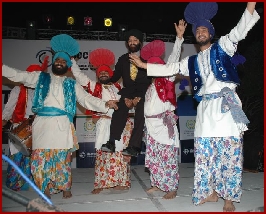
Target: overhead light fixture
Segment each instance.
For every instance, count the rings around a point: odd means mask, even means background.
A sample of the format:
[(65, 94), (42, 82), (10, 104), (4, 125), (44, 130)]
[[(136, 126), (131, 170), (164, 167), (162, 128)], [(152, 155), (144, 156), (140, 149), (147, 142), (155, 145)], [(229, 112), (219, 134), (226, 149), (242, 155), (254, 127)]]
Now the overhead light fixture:
[(92, 17), (87, 17), (89, 16), (85, 17), (84, 18), (84, 26), (92, 26)]
[(111, 27), (112, 25), (112, 18), (104, 18), (104, 26), (107, 27)]
[(35, 40), (37, 37), (37, 35), (36, 28), (37, 30), (36, 26), (36, 22), (34, 21), (27, 21), (27, 29), (26, 38), (30, 40)]
[(53, 16), (49, 14), (45, 14), (47, 15), (43, 15), (43, 23), (47, 25), (50, 25), (53, 21)]
[(71, 25), (71, 26), (75, 24), (75, 20), (74, 16), (68, 16), (67, 19), (67, 25)]
[(119, 24), (118, 27), (119, 28), (118, 31), (119, 32), (118, 35), (118, 40), (120, 41), (124, 41), (125, 39), (125, 33), (128, 29), (128, 26), (123, 24)]

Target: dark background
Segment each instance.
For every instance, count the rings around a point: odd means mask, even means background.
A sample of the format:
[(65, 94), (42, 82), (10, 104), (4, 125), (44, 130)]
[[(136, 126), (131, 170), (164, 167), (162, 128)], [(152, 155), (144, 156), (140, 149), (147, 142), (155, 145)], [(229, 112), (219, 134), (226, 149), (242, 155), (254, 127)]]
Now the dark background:
[[(93, 20), (93, 25), (88, 29), (92, 31), (106, 31), (103, 22), (104, 18), (111, 17), (113, 20), (113, 26), (107, 29), (115, 32), (119, 31), (119, 24), (127, 25), (129, 29), (136, 28), (148, 34), (176, 34), (173, 23), (184, 17), (184, 11), (188, 2), (102, 2), (43, 2), (2, 2), (2, 26), (22, 27), (26, 28), (28, 20), (32, 21), (36, 21), (37, 28), (44, 29), (49, 27), (43, 21), (43, 17), (46, 13), (52, 15), (53, 21), (49, 28), (54, 29), (60, 29), (65, 30), (70, 28), (66, 23), (67, 16), (72, 14), (75, 18), (77, 24), (71, 28), (74, 30), (81, 30), (86, 29), (83, 22), (84, 16), (90, 16)], [(224, 35), (230, 31), (237, 23), (246, 7), (247, 2), (218, 2), (218, 11), (216, 15), (211, 21), (215, 28), (217, 37)], [(264, 2), (258, 2), (256, 6), (257, 11), (261, 17), (259, 21), (248, 34), (253, 33), (252, 38), (254, 39), (263, 38), (264, 6)], [(188, 25), (185, 36), (192, 36), (191, 25)]]

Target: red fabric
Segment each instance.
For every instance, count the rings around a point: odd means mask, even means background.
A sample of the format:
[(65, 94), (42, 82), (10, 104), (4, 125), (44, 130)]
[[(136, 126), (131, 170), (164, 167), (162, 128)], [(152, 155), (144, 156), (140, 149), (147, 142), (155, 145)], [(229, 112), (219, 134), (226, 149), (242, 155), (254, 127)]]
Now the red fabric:
[(164, 60), (163, 60), (159, 57), (154, 56), (154, 57), (149, 58), (147, 62), (149, 63), (158, 64), (165, 64)]
[[(90, 81), (87, 86), (87, 87), (88, 94), (89, 92), (92, 96), (97, 97), (101, 99), (102, 97), (102, 84), (98, 82), (96, 83), (94, 91), (92, 92), (90, 88)], [(87, 110), (87, 108), (85, 114), (88, 115), (94, 115), (98, 113), (96, 112), (91, 110)], [(121, 90), (121, 87), (119, 83), (114, 83), (115, 87), (119, 90)]]
[(109, 75), (109, 77), (112, 77), (113, 76), (113, 72), (111, 68), (109, 66), (105, 65), (102, 65), (98, 67), (96, 71), (96, 76), (98, 77), (100, 72), (103, 71), (107, 71)]
[(12, 117), (12, 122), (14, 123), (18, 123), (24, 120), (25, 115), (26, 111), (26, 107), (27, 93), (27, 89), (22, 83), (20, 86), (20, 92), (18, 96), (18, 100), (14, 111)]
[(172, 105), (177, 106), (176, 97), (175, 89), (175, 85), (174, 82), (172, 82), (164, 78), (156, 78), (154, 83), (155, 85), (156, 90), (159, 97), (163, 102), (169, 101)]

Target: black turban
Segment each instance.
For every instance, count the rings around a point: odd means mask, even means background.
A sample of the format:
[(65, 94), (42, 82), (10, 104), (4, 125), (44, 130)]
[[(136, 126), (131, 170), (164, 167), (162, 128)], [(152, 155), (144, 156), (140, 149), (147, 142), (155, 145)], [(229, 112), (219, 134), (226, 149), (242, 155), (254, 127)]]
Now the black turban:
[(128, 41), (129, 37), (132, 36), (136, 37), (142, 44), (143, 40), (143, 33), (140, 31), (136, 29), (132, 29), (128, 31), (127, 31), (125, 35), (125, 41)]

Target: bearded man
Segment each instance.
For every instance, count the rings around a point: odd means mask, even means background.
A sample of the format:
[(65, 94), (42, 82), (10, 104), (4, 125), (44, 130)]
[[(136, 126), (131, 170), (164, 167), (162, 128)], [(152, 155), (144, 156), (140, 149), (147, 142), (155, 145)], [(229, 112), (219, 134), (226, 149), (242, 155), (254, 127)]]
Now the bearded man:
[[(22, 82), (26, 87), (35, 88), (35, 93), (32, 102), (32, 110), (36, 115), (32, 127), (32, 150), (31, 162), (32, 160), (31, 170), (34, 180), (39, 189), (49, 198), (55, 193), (63, 191), (63, 198), (69, 198), (72, 196), (71, 189), (72, 184), (71, 169), (71, 153), (78, 148), (78, 144), (73, 123), (73, 118), (76, 112), (76, 101), (84, 108), (100, 112), (106, 112), (111, 108), (117, 108), (116, 101), (110, 101), (106, 102), (87, 93), (74, 79), (66, 77), (66, 73), (71, 66), (74, 60), (69, 57), (75, 55), (68, 52), (70, 41), (73, 45), (73, 38), (65, 34), (62, 34), (51, 40), (51, 46), (55, 51), (55, 43), (60, 44), (64, 43), (65, 48), (55, 53), (52, 62), (52, 73), (46, 73), (39, 71), (28, 72), (15, 69), (2, 64), (2, 75), (15, 82)], [(78, 43), (76, 48), (78, 53), (79, 49)]]
[[(144, 125), (145, 121), (144, 116), (144, 108), (145, 94), (149, 85), (151, 84), (151, 77), (147, 77), (146, 69), (138, 68), (133, 64), (130, 63), (129, 58), (129, 54), (140, 55), (140, 50), (143, 45), (143, 33), (136, 29), (132, 29), (126, 33), (125, 39), (126, 41), (126, 46), (128, 50), (128, 53), (122, 55), (118, 60), (115, 66), (114, 74), (110, 80), (110, 82), (116, 83), (122, 77), (123, 87), (119, 92), (121, 96), (120, 100), (124, 100), (127, 99), (132, 100), (135, 109), (134, 122), (134, 126), (130, 140), (127, 148), (122, 151), (123, 155), (137, 156), (141, 149), (141, 145), (142, 141)], [(122, 101), (118, 103), (118, 110), (114, 111), (111, 122), (110, 129), (110, 138), (108, 142), (101, 147), (103, 151), (111, 152), (115, 151), (115, 140), (120, 140), (123, 131), (128, 117), (129, 107), (127, 107), (126, 103)]]

